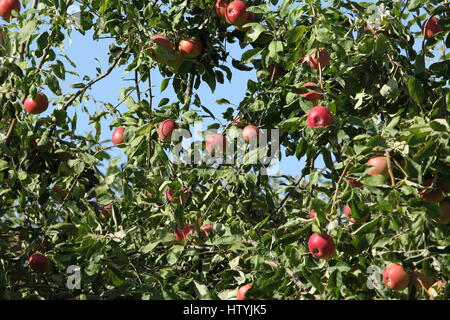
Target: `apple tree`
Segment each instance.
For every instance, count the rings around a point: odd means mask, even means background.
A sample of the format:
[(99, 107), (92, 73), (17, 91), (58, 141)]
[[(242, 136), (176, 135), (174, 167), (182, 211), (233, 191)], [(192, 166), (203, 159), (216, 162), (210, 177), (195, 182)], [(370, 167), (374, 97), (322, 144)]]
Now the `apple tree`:
[[(450, 3), (436, 0), (356, 1), (249, 0), (245, 2), (220, 0), (127, 1), (123, 0), (0, 0), (0, 113), (0, 292), (3, 299), (449, 299), (450, 154), (449, 150), (450, 70)], [(192, 158), (198, 153), (220, 155), (231, 150), (224, 140), (233, 140), (245, 126), (244, 140), (262, 139), (263, 128), (277, 133), (267, 146), (253, 149), (247, 144), (238, 144), (237, 157), (265, 156), (265, 160), (274, 160), (269, 148), (279, 149), (281, 161), (290, 155), (302, 162), (293, 175), (267, 175), (268, 162), (198, 163), (173, 160), (180, 140), (175, 139), (176, 128), (192, 131), (193, 122), (205, 120), (218, 134), (191, 143)], [(65, 55), (63, 42), (75, 32), (98, 41), (109, 38), (109, 67), (78, 75), (70, 56)], [(216, 100), (225, 110), (203, 104), (199, 86), (208, 85), (212, 95), (226, 81), (232, 81), (235, 69), (253, 74), (239, 97), (240, 105), (233, 105), (227, 95)], [(124, 68), (132, 78), (131, 85), (112, 95), (111, 102), (96, 102), (94, 89), (117, 68)], [(81, 135), (77, 127), (80, 111), (89, 117), (89, 133)], [(231, 56), (226, 47), (230, 43), (239, 44), (241, 56)], [(111, 158), (113, 148), (121, 148), (127, 159)], [(102, 111), (90, 112), (86, 105), (95, 101)], [(176, 92), (170, 99), (159, 96), (170, 87)], [(101, 132), (111, 132), (111, 141), (101, 141)], [(75, 4), (80, 9), (75, 16), (69, 9)], [(156, 83), (154, 74), (160, 74), (163, 80)], [(63, 85), (76, 78), (67, 90)], [(118, 95), (120, 104), (111, 103)]]

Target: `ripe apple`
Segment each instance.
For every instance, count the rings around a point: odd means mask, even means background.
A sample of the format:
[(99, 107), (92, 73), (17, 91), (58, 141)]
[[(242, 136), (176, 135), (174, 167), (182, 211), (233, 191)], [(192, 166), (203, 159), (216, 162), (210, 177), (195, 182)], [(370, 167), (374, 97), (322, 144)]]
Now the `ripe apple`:
[[(432, 202), (441, 202), (445, 197), (445, 193), (446, 189), (443, 185), (437, 184), (434, 189), (424, 189), (420, 191), (420, 193), (425, 200)], [(426, 179), (423, 184), (423, 186), (428, 187), (432, 185), (433, 180), (431, 179)]]
[(321, 235), (317, 233), (313, 233), (310, 237), (308, 241), (308, 246), (310, 253), (314, 256), (319, 258), (324, 259), (328, 258), (332, 256), (335, 250), (335, 245), (333, 240), (328, 234), (324, 233)]
[(112, 140), (113, 144), (118, 145), (123, 144), (124, 142), (124, 136), (125, 128), (123, 127), (117, 127), (113, 132), (112, 136)]
[(173, 130), (177, 129), (178, 127), (177, 123), (174, 120), (170, 119), (166, 119), (159, 124), (158, 131), (158, 135), (160, 139), (167, 142), (171, 140), (171, 138)]
[(236, 29), (240, 31), (244, 32), (250, 29), (250, 27), (243, 27), (243, 25), (247, 24), (247, 23), (251, 23), (255, 21), (254, 15), (252, 13), (248, 12), (246, 12), (246, 17), (245, 22), (241, 25), (236, 25)]
[(378, 156), (370, 158), (366, 164), (368, 166), (375, 167), (367, 173), (370, 175), (374, 175), (378, 174), (385, 175), (388, 173), (387, 170), (387, 162), (386, 157), (382, 156)]
[[(313, 90), (307, 89), (309, 90), (307, 93), (299, 94), (299, 96), (303, 97), (309, 100), (315, 105), (317, 104), (318, 100), (322, 99), (323, 93)], [(301, 87), (317, 87), (318, 89), (318, 85), (316, 83), (308, 82)]]
[(0, 16), (2, 16), (5, 20), (9, 20), (11, 18), (13, 10), (17, 11), (18, 13), (20, 10), (20, 1), (18, 0), (0, 0)]
[(392, 290), (399, 291), (404, 289), (408, 287), (409, 283), (409, 274), (405, 271), (403, 267), (397, 264), (391, 264), (384, 269), (383, 276), (383, 281), (386, 287)]
[(244, 141), (248, 142), (252, 139), (254, 139), (256, 141), (258, 138), (259, 131), (258, 127), (257, 127), (253, 125), (247, 125), (243, 130), (243, 137)]
[(326, 68), (329, 64), (330, 56), (328, 52), (323, 48), (319, 48), (309, 55), (304, 57), (301, 61), (302, 63), (307, 62), (310, 68), (317, 69), (318, 71), (319, 67), (322, 69)]
[(242, 25), (247, 22), (247, 11), (246, 13), (247, 6), (245, 2), (238, 0), (230, 3), (227, 7), (226, 14), (226, 18), (227, 22), (233, 25), (241, 26)]
[(246, 296), (247, 291), (252, 287), (252, 283), (247, 283), (249, 284), (245, 284), (245, 285), (238, 288), (236, 296), (236, 300), (245, 300), (247, 299)]
[(206, 150), (209, 154), (222, 153), (223, 153), (225, 149), (225, 144), (226, 142), (225, 137), (221, 134), (211, 134), (206, 140)]
[(441, 213), (439, 222), (442, 224), (449, 224), (450, 222), (450, 200), (446, 200), (440, 203), (440, 207)]
[(315, 211), (311, 210), (309, 213), (309, 214), (310, 219), (312, 219), (316, 218), (316, 214)]
[(185, 57), (191, 59), (195, 58), (200, 55), (203, 49), (203, 45), (202, 44), (199, 40), (191, 39), (187, 39), (185, 40), (181, 40), (179, 44), (179, 52)]
[(217, 0), (214, 6), (214, 11), (217, 16), (221, 19), (225, 21), (226, 21), (226, 16), (227, 8), (229, 4), (229, 1), (227, 0)]
[(45, 94), (39, 92), (35, 98), (29, 97), (24, 101), (24, 107), (26, 111), (32, 114), (39, 114), (47, 110), (49, 103), (48, 99)]
[[(169, 55), (175, 55), (175, 50), (172, 43), (170, 39), (165, 36), (160, 35), (156, 35), (151, 38), (151, 39), (154, 43), (155, 42), (157, 47), (165, 49)], [(153, 48), (150, 48), (150, 54), (154, 60), (155, 60), (160, 63), (165, 62), (163, 63), (167, 63), (169, 60), (160, 53), (158, 53), (157, 49)]]
[(44, 273), (49, 271), (51, 267), (51, 263), (48, 257), (40, 253), (36, 252), (31, 255), (29, 259), (29, 264), (31, 268), (37, 272)]
[(317, 127), (325, 127), (329, 126), (332, 122), (332, 118), (333, 118), (332, 114), (326, 107), (322, 106), (316, 106), (309, 111), (307, 117), (308, 126), (312, 128)]
[(353, 223), (363, 223), (367, 221), (368, 217), (367, 215), (359, 220), (354, 219), (352, 216), (351, 209), (349, 205), (347, 203), (346, 206), (344, 208), (344, 214), (349, 221)]
[(281, 66), (278, 66), (274, 64), (273, 64), (269, 66), (267, 70), (269, 74), (269, 78), (272, 79), (272, 74), (273, 76), (273, 80), (276, 80), (286, 74), (286, 70)]
[(170, 189), (166, 189), (165, 193), (167, 200), (173, 203), (178, 203), (182, 202), (185, 203), (190, 194), (188, 190), (187, 192), (185, 186), (181, 186), (179, 190), (182, 191), (184, 191), (181, 196), (177, 198), (175, 196), (174, 198), (175, 191), (169, 188)]
[(424, 33), (425, 38), (428, 39), (434, 35), (435, 34), (444, 31), (444, 27), (440, 25), (439, 26), (439, 21), (436, 17), (432, 17), (426, 21), (425, 22), (422, 29)]

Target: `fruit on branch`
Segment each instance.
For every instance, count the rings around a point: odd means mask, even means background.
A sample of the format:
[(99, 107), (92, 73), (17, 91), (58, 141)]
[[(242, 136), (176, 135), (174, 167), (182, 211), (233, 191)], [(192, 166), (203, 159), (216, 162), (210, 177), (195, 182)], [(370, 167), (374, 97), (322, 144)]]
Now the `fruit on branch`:
[(318, 70), (319, 68), (323, 69), (327, 67), (329, 65), (330, 57), (329, 53), (323, 48), (319, 48), (309, 55), (304, 57), (301, 61), (303, 63), (308, 63), (309, 67)]
[(424, 34), (425, 39), (428, 39), (437, 33), (444, 31), (444, 27), (440, 25), (439, 26), (439, 21), (436, 17), (432, 17), (426, 21), (425, 22), (422, 29)]
[(246, 23), (248, 17), (246, 9), (247, 9), (247, 6), (245, 2), (239, 0), (231, 2), (227, 7), (226, 14), (226, 21), (231, 24), (237, 26), (241, 26), (245, 23)]
[(274, 64), (273, 64), (269, 66), (267, 70), (269, 74), (269, 79), (271, 79), (276, 80), (286, 74), (286, 70), (281, 66), (278, 66)]
[(63, 196), (66, 196), (68, 193), (68, 191), (58, 186), (54, 186), (56, 187), (53, 187), (53, 191)]
[(217, 16), (221, 19), (225, 21), (226, 21), (226, 16), (227, 8), (230, 2), (227, 0), (217, 0), (214, 6), (214, 11)]
[(203, 45), (202, 45), (201, 41), (194, 39), (187, 39), (185, 40), (181, 40), (179, 44), (179, 52), (186, 58), (192, 59), (198, 57), (201, 53), (203, 49)]
[(310, 90), (306, 93), (300, 94), (298, 95), (310, 101), (315, 105), (316, 105), (318, 101), (322, 98), (323, 94), (324, 93), (313, 90), (311, 90), (307, 87), (316, 87), (318, 88), (318, 86), (316, 83), (308, 82), (301, 87), (306, 87)]
[(171, 140), (172, 134), (173, 131), (178, 128), (177, 124), (174, 120), (170, 119), (166, 119), (160, 123), (157, 132), (158, 130), (158, 135), (160, 139), (167, 142)]
[(366, 165), (368, 166), (375, 167), (367, 173), (370, 175), (375, 175), (377, 174), (386, 175), (388, 174), (387, 167), (387, 162), (386, 157), (382, 156), (375, 156), (377, 157), (373, 157), (367, 161)]
[(409, 274), (405, 271), (403, 267), (397, 264), (391, 264), (386, 267), (383, 273), (383, 282), (387, 288), (392, 290), (399, 291), (404, 289), (408, 287), (409, 283)]
[(247, 299), (246, 294), (248, 290), (252, 287), (252, 283), (248, 283), (238, 288), (236, 296), (236, 300), (245, 300)]
[(24, 107), (26, 111), (32, 114), (39, 114), (47, 110), (49, 103), (48, 99), (46, 95), (42, 93), (38, 93), (36, 97), (35, 98), (29, 97), (24, 101)]
[(450, 222), (450, 200), (445, 200), (440, 203), (440, 208), (441, 212), (439, 222), (442, 224), (449, 224)]
[(332, 114), (326, 107), (322, 106), (316, 106), (309, 111), (307, 117), (308, 126), (312, 128), (317, 127), (326, 127), (330, 125), (331, 125), (333, 116), (332, 115)]
[(208, 224), (206, 225), (204, 225), (200, 227), (200, 232), (203, 237), (207, 238), (212, 231), (214, 227), (212, 226), (214, 225)]
[(352, 217), (351, 209), (349, 205), (347, 203), (344, 208), (344, 215), (345, 215), (347, 220), (353, 223), (363, 223), (367, 221), (368, 217), (369, 216), (366, 216), (358, 220)]
[(219, 154), (224, 152), (225, 148), (226, 139), (225, 138), (222, 134), (211, 134), (206, 140), (206, 151), (210, 154)]
[[(243, 130), (243, 137), (244, 141), (249, 142), (250, 140), (255, 141), (258, 139), (259, 130), (258, 127), (257, 127), (253, 125), (247, 125)], [(253, 139), (255, 140), (252, 140)]]
[(316, 214), (315, 211), (311, 210), (309, 213), (309, 218), (311, 219), (315, 219), (316, 218)]
[(150, 54), (153, 59), (160, 63), (167, 63), (172, 59), (168, 59), (165, 55), (161, 53), (161, 50), (165, 50), (168, 56), (175, 56), (175, 50), (172, 43), (168, 37), (160, 35), (156, 35), (151, 38), (151, 40), (156, 43), (156, 48), (150, 48)]
[(245, 24), (255, 22), (255, 19), (253, 14), (249, 12), (246, 13), (246, 18), (244, 23), (243, 24), (243, 25), (236, 25), (236, 29), (240, 31), (244, 32), (250, 29), (250, 27), (243, 27)]
[(37, 272), (43, 273), (48, 272), (51, 268), (51, 263), (50, 259), (46, 256), (40, 253), (36, 252), (31, 255), (29, 259), (29, 264), (32, 269)]
[[(441, 202), (445, 197), (445, 195), (446, 187), (440, 184), (436, 184), (436, 186), (432, 189), (424, 189), (420, 191), (420, 193), (424, 199), (430, 202)], [(423, 184), (424, 187), (430, 187), (432, 184), (433, 180), (431, 179), (426, 179)]]
[(123, 127), (119, 127), (115, 129), (114, 130), (112, 136), (112, 140), (113, 144), (118, 145), (123, 144), (124, 142), (124, 136), (125, 128)]
[(5, 20), (9, 20), (13, 14), (13, 10), (14, 11), (20, 12), (20, 1), (18, 0), (0, 0), (0, 16), (4, 18)]
[(317, 233), (313, 233), (310, 237), (308, 241), (308, 248), (311, 254), (316, 257), (323, 259), (326, 259), (332, 256), (335, 251), (335, 245), (333, 239), (328, 234), (324, 233), (321, 235)]
[(190, 194), (190, 192), (183, 186), (181, 186), (179, 190), (183, 192), (182, 193), (180, 197), (174, 197), (175, 191), (171, 189), (170, 188), (166, 189), (165, 193), (167, 200), (173, 203), (185, 203)]
[[(348, 184), (352, 187), (359, 188), (363, 187), (363, 184), (356, 179), (352, 178), (347, 178), (346, 180)], [(349, 172), (347, 172), (346, 171), (345, 176), (348, 176)]]

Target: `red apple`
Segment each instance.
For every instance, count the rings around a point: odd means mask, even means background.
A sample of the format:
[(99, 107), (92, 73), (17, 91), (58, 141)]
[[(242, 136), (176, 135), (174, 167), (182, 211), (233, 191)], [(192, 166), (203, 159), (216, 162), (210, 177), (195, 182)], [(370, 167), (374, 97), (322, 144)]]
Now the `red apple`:
[(319, 67), (322, 69), (326, 68), (329, 64), (330, 56), (328, 52), (323, 48), (316, 49), (313, 53), (308, 56), (305, 56), (301, 61), (302, 63), (307, 62), (309, 66), (310, 67), (314, 69), (319, 69)]
[(247, 125), (243, 130), (243, 137), (244, 141), (248, 142), (252, 139), (255, 139), (255, 142), (258, 138), (259, 131), (258, 127), (257, 127), (253, 125)]
[(247, 11), (246, 13), (247, 6), (245, 2), (238, 0), (230, 3), (227, 7), (226, 14), (226, 18), (227, 22), (233, 25), (241, 26), (242, 25), (247, 22)]
[(409, 283), (409, 274), (405, 271), (403, 267), (397, 264), (392, 264), (387, 266), (383, 273), (383, 281), (386, 287), (392, 290), (399, 291), (404, 289), (408, 287)]
[(368, 166), (375, 167), (367, 173), (370, 175), (374, 175), (378, 174), (385, 175), (388, 173), (387, 170), (387, 162), (386, 157), (382, 156), (378, 156), (370, 158), (366, 164)]
[(222, 153), (223, 153), (225, 149), (225, 144), (226, 142), (225, 137), (221, 134), (211, 134), (206, 140), (206, 150), (209, 154)]
[(333, 239), (329, 235), (325, 233), (321, 235), (317, 233), (313, 233), (310, 237), (308, 241), (308, 246), (310, 253), (314, 256), (319, 258), (324, 259), (328, 258), (332, 256), (335, 250), (335, 245)]
[(236, 300), (245, 300), (247, 299), (246, 296), (247, 291), (252, 287), (252, 283), (247, 283), (249, 284), (245, 284), (245, 285), (238, 288), (236, 296)]
[(44, 273), (49, 271), (51, 267), (51, 263), (49, 259), (44, 255), (40, 253), (36, 252), (31, 255), (29, 259), (29, 264), (31, 268), (37, 272)]
[(332, 115), (332, 114), (326, 107), (322, 106), (316, 106), (309, 111), (307, 117), (308, 126), (312, 128), (317, 127), (326, 127), (330, 125), (331, 125), (333, 116)]
[(49, 103), (48, 99), (45, 94), (39, 92), (35, 98), (30, 97), (24, 100), (24, 107), (26, 111), (32, 114), (39, 114), (47, 110)]
[(441, 213), (439, 222), (442, 224), (449, 224), (450, 222), (450, 200), (446, 200), (440, 203), (440, 207)]
[[(156, 43), (156, 46), (165, 49), (169, 55), (175, 55), (175, 50), (172, 43), (170, 39), (165, 36), (160, 35), (156, 35), (151, 38), (152, 41)], [(159, 53), (157, 51), (154, 47), (150, 49), (150, 54), (154, 60), (155, 59), (158, 62), (164, 62), (166, 63), (171, 60), (169, 60)]]
[(65, 196), (67, 195), (68, 191), (58, 186), (54, 186), (56, 187), (53, 187), (53, 191), (60, 194), (60, 195)]
[(315, 219), (316, 218), (316, 214), (315, 211), (311, 210), (309, 213), (310, 220), (311, 219)]
[(367, 221), (368, 217), (366, 216), (362, 218), (359, 220), (354, 219), (352, 216), (351, 209), (349, 205), (347, 203), (346, 206), (344, 208), (344, 215), (346, 216), (347, 220), (353, 223), (363, 223)]
[(246, 31), (250, 29), (250, 27), (243, 27), (243, 25), (247, 24), (247, 23), (251, 23), (255, 21), (254, 15), (252, 13), (248, 12), (247, 11), (245, 22), (241, 25), (236, 25), (236, 29), (240, 31)]
[[(424, 189), (420, 191), (420, 193), (425, 200), (432, 202), (441, 202), (445, 197), (445, 193), (446, 189), (443, 185), (437, 184), (434, 189)], [(432, 184), (433, 180), (431, 179), (426, 179), (423, 184), (424, 187), (430, 187)]]
[(167, 200), (173, 203), (178, 203), (182, 202), (185, 203), (190, 194), (188, 191), (185, 191), (187, 189), (183, 186), (181, 186), (180, 189), (180, 191), (184, 191), (181, 196), (177, 198), (174, 197), (175, 191), (169, 188), (168, 190), (167, 188), (165, 192)]
[[(299, 94), (299, 96), (303, 97), (309, 100), (315, 105), (317, 104), (318, 100), (322, 99), (323, 93), (313, 90), (311, 90), (308, 88), (309, 91), (307, 93)], [(316, 83), (308, 82), (301, 87), (317, 87), (318, 89), (318, 85)]]
[(229, 1), (227, 0), (217, 0), (214, 6), (214, 11), (217, 16), (221, 19), (225, 21), (226, 21), (226, 16), (227, 8), (229, 4)]
[(20, 11), (20, 1), (18, 0), (0, 0), (0, 16), (2, 16), (5, 20), (9, 20), (10, 19), (12, 15), (12, 11), (14, 10), (18, 12)]
[(434, 35), (435, 34), (444, 31), (444, 27), (440, 25), (439, 26), (439, 21), (436, 17), (432, 17), (426, 21), (425, 22), (422, 29), (424, 33), (425, 38), (428, 39)]
[(199, 40), (191, 39), (187, 39), (185, 40), (181, 40), (179, 44), (179, 50), (183, 56), (190, 59), (195, 58), (200, 55), (203, 49), (203, 45), (202, 44)]
[(275, 80), (281, 77), (286, 74), (286, 70), (283, 67), (273, 64), (269, 66), (267, 70), (269, 73), (269, 77), (271, 80), (273, 75), (273, 80)]
[(170, 119), (166, 119), (159, 124), (158, 131), (158, 135), (160, 139), (167, 142), (171, 140), (172, 132), (179, 127), (178, 126), (177, 124), (174, 120)]
[(113, 144), (118, 145), (123, 144), (124, 142), (124, 136), (125, 128), (123, 127), (117, 127), (113, 132), (112, 136), (112, 140)]

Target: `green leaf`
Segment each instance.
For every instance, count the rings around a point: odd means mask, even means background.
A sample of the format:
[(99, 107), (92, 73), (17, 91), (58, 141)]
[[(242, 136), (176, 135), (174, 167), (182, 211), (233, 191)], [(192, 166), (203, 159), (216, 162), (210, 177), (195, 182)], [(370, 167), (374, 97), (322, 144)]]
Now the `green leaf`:
[(423, 103), (425, 98), (425, 91), (420, 81), (416, 78), (410, 78), (408, 82), (408, 90), (409, 94), (414, 101), (415, 102), (421, 107)]

